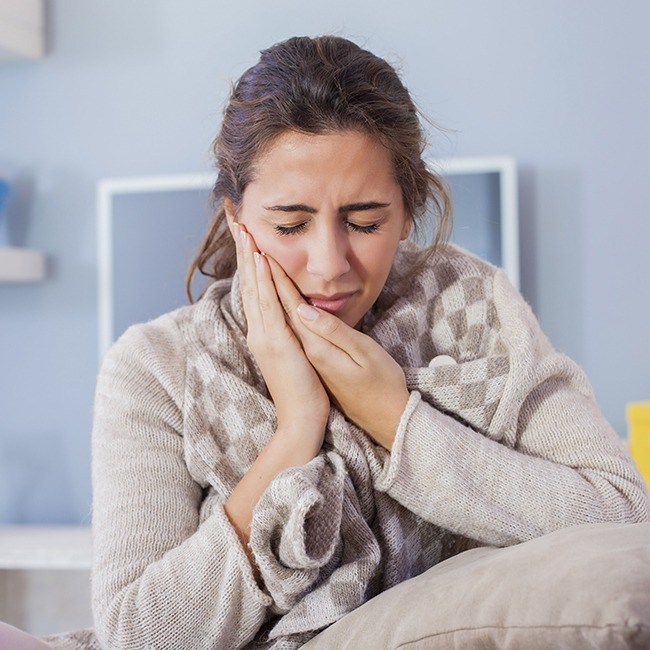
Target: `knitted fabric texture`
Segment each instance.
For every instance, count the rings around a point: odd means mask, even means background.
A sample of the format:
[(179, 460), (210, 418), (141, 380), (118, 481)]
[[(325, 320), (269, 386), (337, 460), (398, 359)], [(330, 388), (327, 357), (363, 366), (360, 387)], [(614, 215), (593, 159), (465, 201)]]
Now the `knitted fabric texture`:
[[(257, 586), (247, 557), (222, 505), (275, 432), (276, 416), (261, 373), (246, 344), (246, 326), (237, 277), (214, 283), (200, 302), (129, 329), (106, 355), (98, 380), (93, 434), (94, 536), (93, 603), (98, 646), (107, 649), (296, 648), (375, 595), (474, 545), (512, 545), (572, 524), (608, 521), (632, 522), (647, 520), (647, 492), (621, 440), (602, 418), (585, 375), (575, 363), (552, 348), (526, 303), (500, 270), (449, 244), (413, 274), (420, 250), (407, 241), (401, 245), (386, 286), (361, 327), (404, 368), (410, 395), (390, 454), (332, 407), (321, 453), (305, 465), (287, 469), (274, 479), (255, 506), (249, 543), (263, 578), (263, 589)], [(444, 354), (456, 362), (442, 366), (431, 361)]]

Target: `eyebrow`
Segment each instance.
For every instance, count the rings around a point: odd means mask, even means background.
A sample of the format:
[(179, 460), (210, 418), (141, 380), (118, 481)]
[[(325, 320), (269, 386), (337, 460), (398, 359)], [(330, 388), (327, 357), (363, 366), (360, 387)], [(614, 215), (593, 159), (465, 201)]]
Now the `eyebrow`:
[[(337, 208), (339, 213), (357, 212), (381, 208), (390, 206), (392, 204), (373, 201), (368, 202), (352, 203)], [(263, 206), (266, 210), (286, 212), (304, 212), (316, 215), (317, 211), (315, 208), (302, 204), (292, 204), (290, 205), (285, 205)]]

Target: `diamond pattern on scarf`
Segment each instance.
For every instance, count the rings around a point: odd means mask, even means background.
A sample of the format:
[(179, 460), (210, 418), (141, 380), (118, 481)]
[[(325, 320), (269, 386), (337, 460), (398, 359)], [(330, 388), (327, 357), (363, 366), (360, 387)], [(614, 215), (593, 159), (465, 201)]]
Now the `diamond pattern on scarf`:
[[(282, 472), (269, 486), (255, 508), (249, 540), (267, 590), (274, 600), (272, 610), (277, 619), (258, 635), (256, 647), (295, 648), (322, 629), (383, 590), (428, 569), (455, 551), (454, 535), (421, 519), (373, 486), (390, 455), (332, 407), (322, 451), (309, 464)], [(419, 252), (407, 243), (402, 245), (385, 289), (363, 324), (363, 331), (386, 349), (405, 369), (408, 390), (417, 391), (432, 405), (487, 433), (508, 373), (508, 357), (494, 352), (500, 340), (485, 328), (496, 323), (491, 294), (493, 267), (468, 261), (450, 246), (437, 264), (426, 264), (402, 290)], [(211, 287), (203, 308), (218, 312), (205, 317), (228, 327), (218, 333), (222, 348), (192, 363), (192, 373), (208, 378), (208, 385), (191, 390), (192, 412), (210, 414), (203, 424), (209, 441), (193, 441), (201, 451), (202, 466), (197, 468), (218, 493), (238, 479), (231, 467), (249, 467), (275, 431), (275, 413), (254, 360), (245, 346), (245, 324), (237, 274), (229, 294), (222, 287)], [(432, 356), (445, 353), (457, 360), (457, 365), (428, 368)]]

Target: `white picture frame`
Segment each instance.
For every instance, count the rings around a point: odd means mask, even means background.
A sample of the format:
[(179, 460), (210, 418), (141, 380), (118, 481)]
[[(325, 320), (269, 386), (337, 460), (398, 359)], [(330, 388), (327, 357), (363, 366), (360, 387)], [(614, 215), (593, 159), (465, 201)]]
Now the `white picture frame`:
[[(161, 213), (160, 220), (171, 219), (160, 210), (161, 204), (167, 205), (180, 197), (189, 196), (194, 207), (189, 211), (196, 212), (197, 198), (205, 194), (205, 206), (207, 211), (208, 198), (215, 179), (214, 173), (169, 175), (103, 179), (97, 184), (98, 316), (99, 360), (129, 322), (140, 322), (159, 314), (153, 306), (147, 314), (135, 314), (132, 319), (128, 316), (117, 314), (120, 310), (120, 286), (132, 291), (139, 278), (120, 277), (120, 267), (129, 262), (122, 257), (137, 258), (138, 263), (147, 262), (145, 250), (155, 252), (154, 247), (164, 241), (164, 234), (151, 241), (152, 225)], [(519, 288), (519, 244), (517, 182), (516, 161), (508, 156), (434, 159), (427, 162), (430, 169), (445, 176), (455, 192), (454, 197), (462, 199), (463, 189), (480, 179), (490, 196), (485, 199), (473, 197), (479, 213), (487, 203), (496, 204), (495, 215), (483, 218), (483, 224), (479, 228), (489, 227), (492, 248), (497, 250), (495, 263), (503, 267), (515, 287)], [(146, 220), (146, 238), (140, 244), (129, 241), (136, 237), (129, 230), (136, 220)], [(134, 246), (137, 254), (119, 253), (126, 243)], [(207, 214), (202, 214), (203, 222), (196, 233), (201, 233), (208, 227)], [(463, 225), (462, 218), (454, 227), (472, 230), (478, 227)], [(460, 190), (456, 192), (453, 186), (460, 179), (464, 180)], [(179, 279), (184, 285), (184, 273), (178, 271)], [(200, 244), (200, 235), (196, 234), (195, 248)], [(148, 294), (145, 286), (139, 294), (144, 297)], [(160, 308), (160, 314), (169, 309), (167, 305)]]

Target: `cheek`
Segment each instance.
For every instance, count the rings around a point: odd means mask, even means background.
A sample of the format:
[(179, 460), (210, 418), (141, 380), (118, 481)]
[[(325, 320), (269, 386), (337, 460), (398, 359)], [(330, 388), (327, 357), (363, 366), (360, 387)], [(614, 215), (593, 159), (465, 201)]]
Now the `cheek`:
[(251, 231), (260, 251), (266, 253), (275, 259), (280, 265), (291, 279), (297, 282), (300, 276), (300, 272), (305, 266), (302, 252), (300, 247), (295, 238), (289, 236), (283, 237), (278, 237), (275, 233), (255, 232), (251, 227)]
[(392, 265), (398, 243), (391, 238), (385, 238), (372, 240), (372, 234), (357, 250), (357, 263), (359, 274), (363, 276), (367, 281), (384, 281), (386, 276)]

